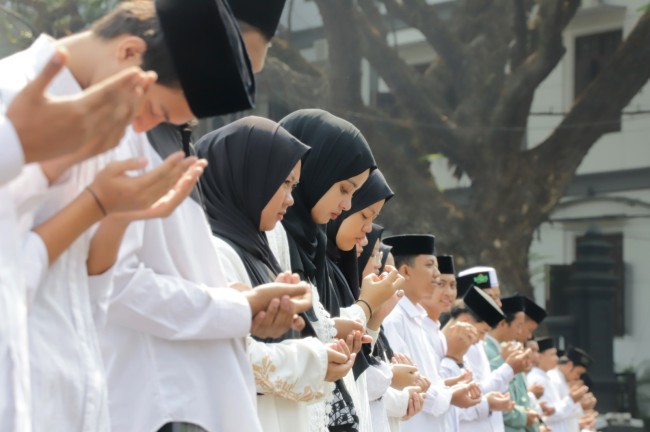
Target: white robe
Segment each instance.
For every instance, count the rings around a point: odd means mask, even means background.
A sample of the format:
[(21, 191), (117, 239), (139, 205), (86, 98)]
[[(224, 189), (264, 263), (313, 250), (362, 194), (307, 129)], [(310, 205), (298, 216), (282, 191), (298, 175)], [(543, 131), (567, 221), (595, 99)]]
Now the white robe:
[[(167, 218), (132, 222), (124, 237), (113, 272), (113, 285), (106, 324), (99, 335), (108, 377), (112, 430), (122, 432), (153, 432), (168, 422), (183, 422), (195, 424), (211, 432), (238, 430), (257, 431), (262, 430), (256, 415), (255, 389), (252, 371), (246, 355), (246, 337), (250, 330), (252, 310), (244, 296), (227, 285), (203, 210), (196, 202), (188, 198)], [(149, 143), (145, 134), (137, 134), (130, 131), (115, 152), (120, 159), (145, 156), (150, 162), (150, 167), (160, 166), (162, 160)]]
[[(327, 352), (323, 343), (314, 337), (284, 341), (281, 343), (265, 343), (257, 341), (249, 336), (247, 340), (248, 354), (254, 373), (257, 393), (257, 412), (264, 432), (279, 432), (288, 431), (305, 432), (310, 430), (309, 404), (324, 398), (327, 393), (332, 391), (333, 385), (324, 381), (328, 365)], [(214, 237), (213, 241), (217, 249), (222, 267), (228, 283), (239, 282), (251, 286), (251, 282), (241, 258), (231, 246), (220, 238)]]
[(365, 373), (367, 377), (367, 385), (370, 413), (372, 421), (372, 428), (373, 432), (400, 432), (401, 419), (407, 412), (410, 394), (405, 390), (400, 390), (390, 387), (393, 375), (391, 369), (388, 359), (384, 359), (377, 365), (372, 365)]
[(422, 411), (401, 425), (403, 431), (410, 432), (417, 432), (434, 430), (441, 431), (451, 431), (447, 414), (451, 407), (452, 392), (442, 382), (436, 366), (435, 353), (428, 340), (424, 325), (424, 319), (427, 319), (426, 311), (419, 305), (415, 304), (405, 296), (401, 299), (396, 307), (384, 321), (384, 331), (394, 352), (409, 355), (419, 369), (419, 373), (429, 378), (432, 383), (426, 395)]
[(548, 373), (539, 368), (535, 367), (528, 373), (527, 378), (529, 385), (539, 383), (544, 386), (544, 392), (542, 396), (539, 400), (541, 402), (546, 402), (547, 406), (555, 408), (555, 413), (544, 418), (545, 423), (555, 432), (568, 432), (566, 428), (566, 421), (573, 416), (577, 409), (575, 402), (568, 396), (560, 397), (556, 387), (552, 382)]
[[(560, 370), (556, 369), (553, 369), (547, 372), (550, 382), (554, 387), (556, 395), (562, 400), (569, 397), (570, 389), (568, 384), (564, 376)], [(579, 432), (580, 430), (579, 422), (580, 418), (584, 413), (580, 404), (579, 403), (575, 403), (569, 413), (567, 413), (563, 422), (565, 432)]]
[[(0, 245), (0, 381), (2, 385), (0, 392), (0, 430), (12, 432), (27, 432), (32, 430), (30, 410), (31, 406), (27, 326), (27, 313), (25, 275), (22, 269), (21, 260), (22, 256), (16, 211), (10, 191), (7, 184), (19, 174), (24, 164), (24, 157), (21, 144), (13, 125), (4, 115), (8, 102), (0, 94), (0, 147), (3, 155), (0, 159), (0, 231), (2, 238)], [(0, 86), (4, 86), (6, 78), (3, 74)]]
[[(503, 393), (507, 391), (508, 387), (514, 376), (514, 371), (506, 362), (492, 372), (483, 342), (480, 341), (470, 347), (464, 357), (464, 367), (472, 372), (474, 380), (478, 383), (483, 394), (495, 391)], [(480, 403), (470, 408), (459, 410), (459, 431), (464, 432), (501, 432), (505, 430), (501, 412), (490, 412), (489, 405), (487, 398), (483, 397)], [(450, 367), (458, 367), (449, 363), (442, 362)]]
[[(427, 338), (435, 355), (436, 367), (439, 372), (441, 380), (444, 384), (444, 379), (460, 375), (459, 373), (446, 376), (442, 369), (442, 360), (445, 359), (447, 352), (447, 343), (445, 335), (442, 333), (441, 328), (440, 321), (434, 320), (427, 316), (424, 320), (424, 328), (427, 334)], [(459, 428), (458, 411), (456, 407), (451, 406), (447, 414), (448, 424), (451, 429), (456, 432)]]
[[(32, 427), (34, 431), (69, 430), (92, 432), (109, 431), (108, 403), (104, 371), (93, 321), (85, 265), (90, 234), (83, 234), (48, 268), (47, 251), (39, 236), (28, 231), (57, 212), (74, 199), (83, 188), (93, 179), (99, 164), (105, 164), (105, 156), (100, 156), (72, 168), (61, 183), (51, 189), (39, 166), (31, 164), (10, 185), (19, 220), (19, 231), (23, 238), (24, 267), (27, 273), (26, 282), (29, 307), (28, 320), (31, 374), (32, 412)], [(1, 61), (0, 73), (12, 85), (2, 88), (3, 95), (12, 95), (33, 78), (54, 53), (52, 39), (43, 35), (28, 49)], [(56, 96), (78, 94), (81, 89), (68, 69), (63, 69), (47, 91)]]
[[(372, 426), (370, 418), (370, 407), (367, 395), (365, 372), (355, 381), (351, 370), (343, 379), (359, 418), (360, 431), (370, 431)], [(317, 320), (311, 324), (319, 340), (326, 343), (334, 341), (336, 334), (329, 312), (321, 304), (317, 288), (312, 284), (312, 301)], [(267, 233), (267, 237), (272, 251), (277, 258), (282, 268), (291, 268), (291, 262), (286, 230), (279, 223), (274, 230)], [(327, 431), (332, 396), (331, 391), (326, 400), (309, 405), (311, 432), (320, 432)], [(341, 317), (359, 320), (365, 327), (366, 317), (360, 305), (354, 305), (350, 307), (341, 309)]]

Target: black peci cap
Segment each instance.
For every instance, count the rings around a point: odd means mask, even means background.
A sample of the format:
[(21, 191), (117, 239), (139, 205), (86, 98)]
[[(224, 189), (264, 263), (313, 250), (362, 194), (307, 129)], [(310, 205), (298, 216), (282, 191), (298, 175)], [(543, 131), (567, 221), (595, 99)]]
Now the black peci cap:
[(156, 8), (163, 35), (181, 84), (183, 90), (193, 114), (199, 118), (221, 115), (253, 108), (255, 95), (255, 82), (249, 59), (235, 19), (225, 0), (156, 0)]
[(520, 312), (525, 312), (525, 301), (523, 296), (519, 295), (512, 295), (514, 296), (505, 297), (501, 298), (502, 309), (505, 314), (514, 314)]
[(546, 318), (547, 314), (546, 310), (541, 307), (528, 297), (524, 297), (525, 307), (525, 313), (527, 316), (538, 324), (540, 324)]
[(540, 353), (552, 348), (555, 348), (555, 342), (553, 337), (544, 337), (536, 339), (537, 345), (538, 343), (539, 351)]
[(592, 357), (588, 355), (585, 351), (579, 348), (573, 347), (569, 347), (565, 355), (570, 360), (571, 360), (574, 366), (582, 366), (587, 370), (593, 361)]
[(405, 234), (384, 238), (383, 243), (392, 247), (392, 254), (402, 256), (431, 255), (435, 255), (435, 238), (433, 235), (423, 234)]
[(437, 256), (438, 268), (441, 274), (455, 275), (455, 269), (453, 256), (447, 255), (441, 255)]
[(463, 297), (463, 301), (466, 307), (471, 310), (474, 314), (493, 328), (497, 326), (505, 317), (503, 312), (492, 298), (487, 295), (483, 290), (473, 286), (471, 286)]

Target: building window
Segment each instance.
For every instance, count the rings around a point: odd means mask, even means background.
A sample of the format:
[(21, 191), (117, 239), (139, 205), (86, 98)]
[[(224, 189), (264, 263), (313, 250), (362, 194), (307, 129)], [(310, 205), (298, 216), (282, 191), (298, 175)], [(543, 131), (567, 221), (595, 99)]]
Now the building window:
[[(578, 98), (587, 87), (597, 76), (603, 68), (607, 65), (622, 42), (622, 30), (616, 30), (576, 37), (575, 42), (574, 98)], [(605, 133), (610, 132), (616, 132), (621, 130), (620, 114), (613, 118), (608, 120), (603, 126)]]

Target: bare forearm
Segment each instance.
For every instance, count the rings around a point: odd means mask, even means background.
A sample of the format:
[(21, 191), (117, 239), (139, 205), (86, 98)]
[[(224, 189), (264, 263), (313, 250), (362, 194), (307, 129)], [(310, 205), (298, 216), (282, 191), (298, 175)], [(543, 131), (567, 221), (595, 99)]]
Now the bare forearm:
[(84, 191), (78, 197), (62, 210), (33, 230), (37, 234), (41, 237), (46, 247), (50, 265), (84, 232), (103, 217), (103, 214), (92, 196), (88, 191)]
[(129, 220), (115, 216), (107, 216), (101, 223), (91, 241), (87, 263), (87, 270), (89, 275), (98, 275), (103, 273), (109, 269), (115, 264), (121, 243), (125, 232), (129, 224)]

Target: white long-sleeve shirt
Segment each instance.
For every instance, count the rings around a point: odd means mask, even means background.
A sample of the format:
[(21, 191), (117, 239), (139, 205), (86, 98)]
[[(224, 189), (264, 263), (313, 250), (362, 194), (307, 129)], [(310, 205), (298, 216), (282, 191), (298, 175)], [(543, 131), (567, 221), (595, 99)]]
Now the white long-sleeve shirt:
[[(21, 254), (16, 255), (22, 262), (25, 273), (25, 299), (28, 304), (29, 357), (31, 373), (32, 427), (34, 431), (52, 430), (109, 431), (106, 385), (90, 305), (85, 267), (88, 237), (82, 236), (49, 267), (47, 252), (41, 238), (29, 230), (57, 212), (76, 197), (80, 190), (92, 180), (96, 171), (92, 160), (70, 170), (65, 182), (51, 189), (38, 164), (26, 166), (9, 185), (17, 217), (16, 233), (21, 237)], [(26, 50), (0, 61), (0, 73), (3, 77), (1, 92), (3, 99), (9, 100), (36, 76), (54, 52), (52, 38), (42, 35)], [(53, 81), (47, 92), (54, 96), (74, 95), (82, 90), (68, 69), (64, 69)]]
[(384, 331), (394, 352), (407, 354), (414, 362), (419, 369), (419, 373), (427, 377), (432, 383), (426, 395), (422, 411), (409, 420), (402, 423), (402, 430), (408, 432), (437, 430), (442, 432), (451, 430), (447, 414), (451, 407), (452, 392), (442, 382), (436, 366), (436, 355), (429, 341), (424, 325), (424, 320), (428, 318), (425, 310), (419, 305), (412, 302), (406, 295), (399, 302), (395, 308), (384, 321)]
[[(333, 384), (324, 381), (328, 365), (327, 351), (324, 344), (315, 337), (287, 340), (280, 343), (262, 343), (249, 336), (247, 340), (248, 354), (254, 372), (257, 394), (257, 411), (260, 422), (265, 432), (280, 432), (290, 430), (298, 432), (306, 432), (310, 430), (309, 404), (318, 401), (333, 391)], [(239, 282), (251, 286), (251, 282), (241, 259), (237, 253), (229, 244), (218, 237), (214, 237), (213, 241), (217, 249), (222, 267), (228, 283)]]
[[(246, 355), (246, 337), (250, 330), (252, 310), (244, 296), (227, 285), (203, 210), (194, 200), (187, 199), (167, 218), (133, 222), (126, 232), (113, 273), (113, 287), (106, 324), (99, 335), (108, 377), (111, 420), (113, 431), (152, 432), (171, 421), (192, 423), (211, 431), (246, 430), (255, 431), (262, 430), (255, 411), (255, 389), (252, 371)], [(146, 135), (129, 132), (117, 149), (118, 159), (147, 156), (151, 167), (159, 166), (163, 161), (149, 144)]]
[[(31, 396), (28, 348), (26, 290), (25, 275), (22, 269), (22, 259), (20, 238), (18, 234), (16, 210), (7, 184), (19, 174), (24, 164), (24, 157), (20, 141), (12, 124), (4, 115), (8, 102), (0, 95), (0, 147), (3, 156), (0, 160), (0, 333), (0, 380), (3, 384), (0, 390), (0, 430), (14, 432), (31, 431)], [(3, 75), (0, 86), (5, 84)]]
[(546, 405), (555, 409), (554, 414), (545, 417), (545, 423), (555, 432), (567, 432), (566, 425), (566, 421), (573, 417), (577, 409), (576, 404), (569, 395), (562, 397), (559, 394), (556, 387), (552, 382), (550, 376), (540, 368), (535, 367), (526, 375), (529, 385), (539, 383), (544, 386), (544, 392), (542, 396), (539, 400), (541, 402), (546, 402)]
[[(547, 372), (551, 384), (554, 388), (558, 397), (562, 400), (569, 396), (570, 388), (566, 379), (560, 370), (556, 369), (553, 369)], [(573, 405), (573, 409), (567, 414), (563, 422), (565, 432), (579, 432), (580, 430), (579, 422), (580, 418), (584, 413), (580, 404), (577, 403)]]

